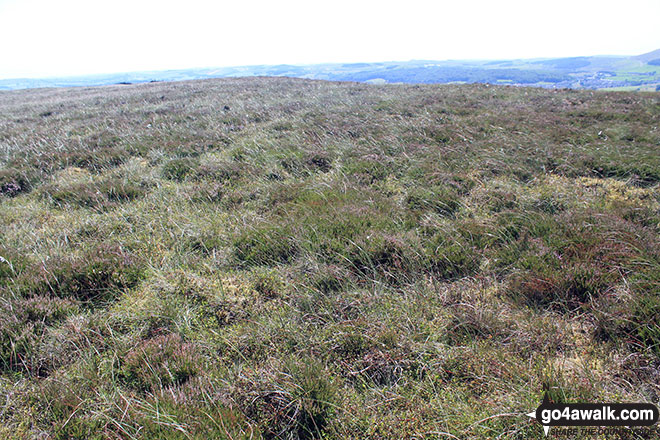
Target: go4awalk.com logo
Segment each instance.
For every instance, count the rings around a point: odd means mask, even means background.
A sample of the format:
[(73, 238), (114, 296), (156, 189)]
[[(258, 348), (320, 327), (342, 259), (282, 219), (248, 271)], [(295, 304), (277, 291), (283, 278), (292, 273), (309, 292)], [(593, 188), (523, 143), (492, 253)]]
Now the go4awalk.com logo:
[(543, 425), (546, 437), (551, 427), (649, 427), (657, 423), (659, 416), (658, 408), (654, 404), (644, 403), (552, 403), (546, 394), (540, 406), (533, 412), (526, 414)]

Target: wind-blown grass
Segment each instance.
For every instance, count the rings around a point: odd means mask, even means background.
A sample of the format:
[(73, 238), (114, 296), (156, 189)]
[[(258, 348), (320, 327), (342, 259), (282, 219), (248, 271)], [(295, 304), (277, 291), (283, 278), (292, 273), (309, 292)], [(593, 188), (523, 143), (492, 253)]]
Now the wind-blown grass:
[(255, 438), (278, 439), (345, 438), (543, 438), (543, 430), (526, 417), (547, 388), (554, 399), (577, 401), (656, 401), (660, 391), (660, 189), (660, 99), (657, 94), (533, 89), (467, 85), (372, 85), (283, 79), (252, 78), (92, 88), (0, 92), (0, 388), (6, 397), (0, 405), (0, 435), (4, 438)]

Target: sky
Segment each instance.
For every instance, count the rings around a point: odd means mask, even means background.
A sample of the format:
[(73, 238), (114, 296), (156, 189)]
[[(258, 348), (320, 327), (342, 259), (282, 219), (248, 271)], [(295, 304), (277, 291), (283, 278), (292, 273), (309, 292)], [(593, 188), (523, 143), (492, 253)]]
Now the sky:
[(597, 0), (564, 0), (542, 1), (524, 0), (386, 1), (335, 0), (331, 1), (297, 0), (268, 1), (238, 0), (225, 1), (169, 0), (0, 0), (0, 78), (69, 76), (102, 73), (267, 64), (311, 64), (329, 62), (358, 62), (465, 59), (500, 59), (578, 56), (585, 55), (636, 55), (660, 48), (660, 0)]

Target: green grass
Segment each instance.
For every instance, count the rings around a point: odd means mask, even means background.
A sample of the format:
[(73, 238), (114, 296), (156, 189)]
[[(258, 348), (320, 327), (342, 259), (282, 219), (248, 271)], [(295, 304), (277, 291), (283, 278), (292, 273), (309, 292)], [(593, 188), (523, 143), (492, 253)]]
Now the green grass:
[(570, 401), (656, 402), (660, 389), (660, 297), (660, 98), (654, 93), (602, 92), (467, 85), (374, 85), (283, 79), (252, 78), (61, 90), (44, 89), (0, 93), (0, 386), (0, 438), (250, 439), (415, 438), (543, 438), (542, 428), (524, 416), (537, 406), (546, 387), (555, 398)]

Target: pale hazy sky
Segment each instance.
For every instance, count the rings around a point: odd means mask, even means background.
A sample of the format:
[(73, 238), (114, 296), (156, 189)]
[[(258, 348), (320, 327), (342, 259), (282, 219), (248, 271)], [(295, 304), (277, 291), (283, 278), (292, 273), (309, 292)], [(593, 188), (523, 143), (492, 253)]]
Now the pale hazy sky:
[(31, 77), (259, 64), (295, 64), (337, 62), (467, 59), (528, 58), (608, 54), (623, 55), (639, 54), (660, 48), (660, 0), (568, 0), (538, 1), (531, 0), (381, 1), (340, 0), (317, 2), (310, 0), (259, 1), (241, 0), (207, 2), (198, 0), (172, 1), (106, 0), (0, 0), (0, 78)]

